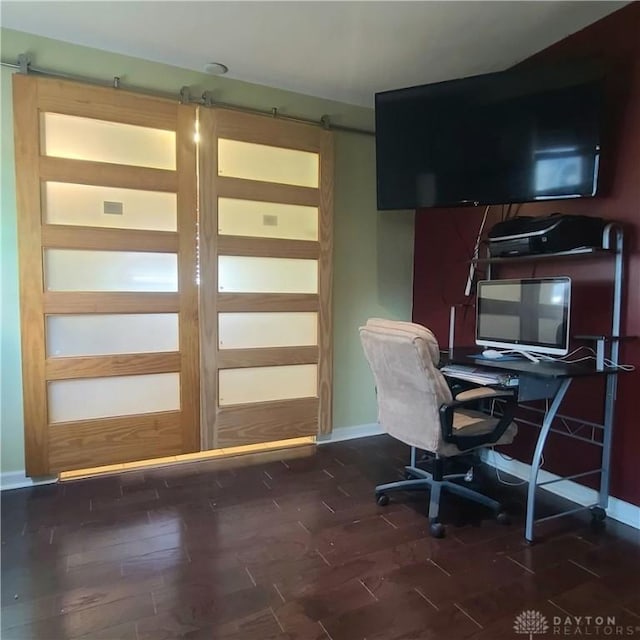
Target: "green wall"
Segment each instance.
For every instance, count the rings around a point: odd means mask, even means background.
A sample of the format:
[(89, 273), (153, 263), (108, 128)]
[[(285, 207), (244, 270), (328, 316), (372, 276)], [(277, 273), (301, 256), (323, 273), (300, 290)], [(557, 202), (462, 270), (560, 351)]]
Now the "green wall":
[(0, 444), (1, 448), (0, 469), (4, 471), (24, 470), (23, 424), (18, 292), (15, 180), (13, 153), (11, 94), (11, 74), (6, 72), (3, 67), (0, 77), (0, 121), (1, 125), (0, 140), (1, 149), (0, 160), (0, 426)]
[[(377, 212), (375, 201), (375, 161), (373, 136), (336, 132), (334, 253), (334, 429), (375, 422), (377, 413), (372, 381), (360, 348), (357, 327), (372, 315), (405, 319), (411, 317), (413, 256), (413, 212)], [(369, 129), (373, 128), (373, 110), (224, 78), (216, 78), (200, 73), (9, 30), (1, 30), (1, 57), (4, 62), (15, 62), (19, 53), (29, 52), (34, 67), (110, 81), (114, 76), (120, 76), (122, 84), (175, 93), (183, 86), (189, 86), (194, 96), (210, 89), (217, 101), (270, 110), (276, 106), (280, 113), (301, 116), (318, 120), (324, 114), (329, 114), (333, 123)], [(2, 269), (0, 283), (2, 320), (0, 414), (2, 455), (0, 463), (3, 472), (24, 470), (23, 425), (18, 290), (15, 187), (11, 102), (11, 71), (3, 67), (1, 73), (1, 206), (0, 238), (2, 251)]]

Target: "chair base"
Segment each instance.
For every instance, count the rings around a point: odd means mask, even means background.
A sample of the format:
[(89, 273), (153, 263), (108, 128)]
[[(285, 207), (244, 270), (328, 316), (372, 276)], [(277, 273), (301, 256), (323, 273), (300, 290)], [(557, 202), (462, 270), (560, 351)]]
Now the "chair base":
[(444, 536), (444, 529), (439, 522), (440, 495), (444, 491), (452, 493), (489, 508), (495, 513), (499, 523), (508, 524), (508, 517), (500, 503), (477, 491), (461, 485), (453, 481), (464, 478), (466, 474), (456, 474), (442, 475), (440, 471), (442, 460), (437, 458), (433, 474), (414, 466), (405, 467), (406, 476), (410, 479), (378, 485), (375, 490), (376, 501), (382, 506), (388, 503), (388, 493), (397, 491), (430, 490), (429, 515), (431, 535), (438, 538)]

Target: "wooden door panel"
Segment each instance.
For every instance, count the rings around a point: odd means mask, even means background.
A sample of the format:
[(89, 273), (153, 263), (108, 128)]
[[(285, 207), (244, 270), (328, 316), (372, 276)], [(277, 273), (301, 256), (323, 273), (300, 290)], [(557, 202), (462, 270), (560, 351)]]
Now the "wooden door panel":
[(216, 176), (216, 197), (221, 197), (257, 200), (277, 203), (281, 202), (305, 206), (319, 206), (319, 195), (318, 190), (313, 188), (247, 180), (222, 176)]
[(47, 358), (45, 365), (46, 377), (48, 381), (88, 377), (120, 376), (142, 374), (176, 372), (180, 372), (180, 353), (162, 353), (111, 355), (86, 357), (75, 357)]
[(135, 292), (81, 292), (47, 291), (42, 295), (44, 312), (45, 314), (100, 313), (163, 313), (178, 312), (180, 307), (179, 293), (170, 292), (148, 293), (143, 296)]
[(240, 407), (221, 407), (217, 417), (217, 448), (237, 446), (314, 435), (318, 433), (318, 420), (319, 398), (301, 398), (299, 399), (274, 402), (257, 403)]
[(162, 413), (59, 423), (49, 429), (49, 472), (54, 473), (82, 468), (102, 466), (175, 455), (183, 449), (183, 437), (180, 422), (180, 412), (166, 412)]
[(176, 172), (168, 170), (97, 162), (45, 156), (40, 156), (38, 163), (40, 170), (41, 180), (46, 181), (73, 182), (73, 183), (146, 190), (174, 192), (178, 189)]
[[(325, 433), (331, 430), (332, 393), (331, 382), (332, 341), (331, 312), (333, 151), (331, 134), (322, 128), (220, 109), (206, 109), (200, 113), (200, 164), (201, 350), (202, 446), (206, 449), (243, 445)], [(218, 343), (218, 313), (268, 313), (317, 311), (317, 342), (274, 347), (265, 342), (258, 347), (227, 349)], [(317, 208), (317, 219), (311, 237), (318, 240), (279, 237), (274, 227), (278, 214), (272, 203)], [(259, 157), (282, 158), (283, 164), (297, 156), (308, 168), (295, 173), (290, 180), (274, 167), (241, 167), (235, 160), (222, 169), (243, 178), (220, 174), (218, 163), (226, 148), (244, 154), (253, 147)], [(247, 235), (226, 235), (218, 231), (218, 204), (220, 197), (252, 202), (250, 224), (229, 225), (228, 229), (240, 230)], [(228, 369), (235, 369), (241, 385), (240, 369), (256, 367), (245, 384), (258, 386), (244, 394), (232, 392), (229, 385)], [(310, 394), (309, 382), (298, 386), (287, 366), (314, 366), (314, 391)], [(270, 203), (262, 223), (271, 225), (262, 232), (256, 226), (260, 221), (259, 203)], [(266, 389), (273, 384), (265, 375), (292, 385), (290, 390)], [(261, 397), (292, 397), (297, 395), (315, 396), (265, 402), (256, 401)], [(219, 398), (221, 376), (226, 396)], [(315, 177), (307, 172), (315, 164)], [(250, 164), (254, 161), (246, 154), (245, 162)]]
[(41, 110), (96, 119), (150, 127), (160, 129), (175, 130), (175, 103), (171, 101), (157, 100), (151, 97), (130, 92), (107, 89), (79, 83), (73, 83), (63, 80), (48, 79), (38, 85), (38, 103)]
[(20, 279), (21, 333), (25, 435), (25, 458), (27, 475), (46, 475), (49, 471), (49, 441), (46, 397), (44, 313), (41, 229), (39, 154), (40, 135), (39, 126), (38, 84), (28, 77), (13, 75), (15, 157), (16, 161), (16, 194), (18, 214), (18, 239)]
[(239, 349), (222, 349), (218, 351), (218, 369), (249, 367), (262, 367), (282, 365), (309, 364), (317, 364), (319, 351), (318, 346), (276, 347), (270, 347)]
[(177, 233), (161, 231), (149, 231), (125, 229), (99, 228), (78, 226), (45, 224), (42, 228), (42, 244), (48, 248), (62, 248), (100, 250), (109, 250), (143, 252), (160, 252), (177, 253), (179, 249), (179, 237)]
[[(197, 288), (196, 275), (196, 189), (195, 108), (172, 101), (64, 81), (18, 74), (14, 75), (14, 99), (19, 236), (26, 466), (28, 475), (42, 475), (59, 471), (190, 452), (199, 450), (199, 390)], [(47, 357), (47, 314), (178, 313), (179, 341), (176, 352), (125, 353), (68, 357)], [(121, 229), (111, 220), (105, 225), (82, 224), (81, 214), (73, 219), (73, 224), (43, 224), (42, 184), (49, 182), (172, 193), (177, 206), (176, 232), (141, 228)], [(118, 135), (134, 130), (121, 124), (171, 132), (160, 138), (174, 141), (175, 170), (45, 155), (41, 143), (43, 122), (62, 119), (41, 117), (44, 112), (103, 121), (97, 127), (118, 129)], [(67, 381), (99, 379), (114, 380), (116, 376), (175, 375), (179, 378), (177, 410), (51, 423), (48, 387)], [(83, 283), (79, 291), (46, 291), (44, 282), (47, 251), (69, 270), (70, 258), (99, 259), (106, 264), (126, 256), (177, 256), (177, 291), (154, 291), (154, 286), (141, 279), (136, 291), (112, 291), (118, 286), (106, 281), (97, 287), (104, 290), (92, 291)], [(120, 137), (119, 158), (125, 159), (123, 143)], [(134, 162), (146, 162), (138, 152)], [(148, 277), (143, 272), (130, 277)], [(58, 147), (65, 142), (58, 135)], [(57, 155), (69, 155), (59, 148)]]

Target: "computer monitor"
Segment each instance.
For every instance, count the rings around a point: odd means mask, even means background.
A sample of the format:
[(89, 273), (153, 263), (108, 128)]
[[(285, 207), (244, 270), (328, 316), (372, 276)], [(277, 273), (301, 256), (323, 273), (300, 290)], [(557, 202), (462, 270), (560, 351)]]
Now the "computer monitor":
[(479, 281), (477, 290), (476, 345), (500, 348), (524, 352), (557, 355), (567, 355), (569, 348), (569, 333), (571, 282), (569, 277)]

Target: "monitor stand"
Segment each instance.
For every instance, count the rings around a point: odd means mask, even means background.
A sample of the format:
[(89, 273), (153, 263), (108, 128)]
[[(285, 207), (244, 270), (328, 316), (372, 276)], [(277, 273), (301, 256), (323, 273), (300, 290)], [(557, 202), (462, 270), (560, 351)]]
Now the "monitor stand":
[(521, 355), (529, 360), (534, 363), (538, 363), (540, 362), (540, 358), (526, 351), (522, 350), (512, 350), (509, 352), (519, 355)]

